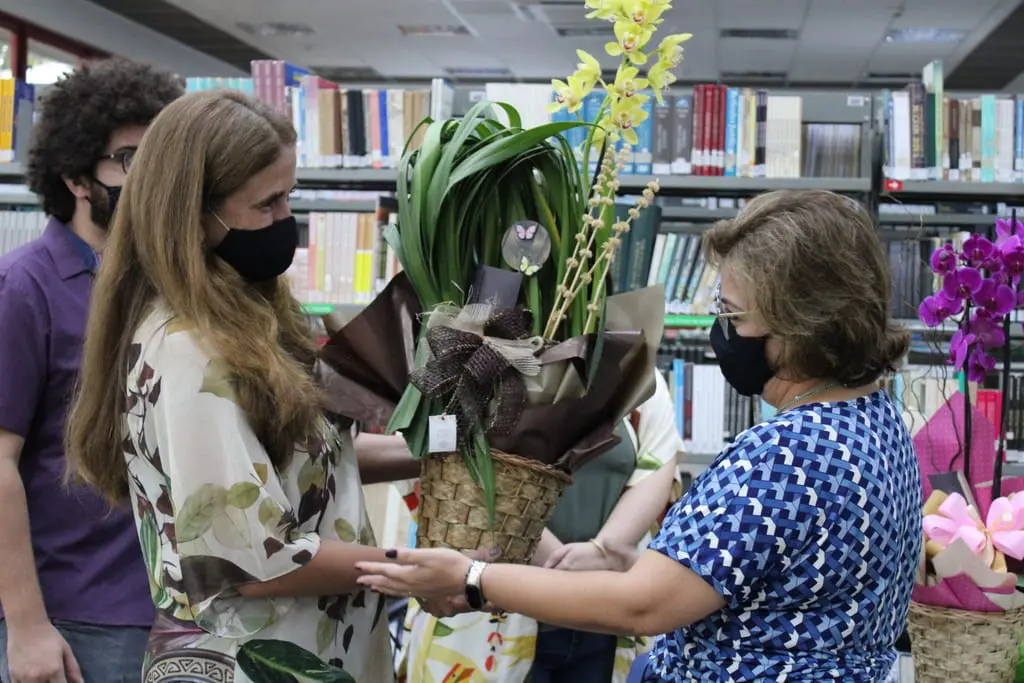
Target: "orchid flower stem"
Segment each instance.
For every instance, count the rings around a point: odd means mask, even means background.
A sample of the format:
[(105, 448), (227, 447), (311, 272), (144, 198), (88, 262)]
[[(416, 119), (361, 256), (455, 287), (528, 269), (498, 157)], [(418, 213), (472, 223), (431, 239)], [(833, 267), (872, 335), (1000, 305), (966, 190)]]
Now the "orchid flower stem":
[[(969, 485), (972, 479), (970, 467), (971, 459), (972, 421), (971, 383), (968, 374), (968, 370), (964, 368), (963, 373), (964, 382), (963, 386), (964, 402), (964, 423), (963, 427), (964, 441), (962, 450), (964, 473)], [(968, 335), (970, 327), (970, 298), (965, 302), (964, 317), (964, 336)]]
[[(1000, 385), (1001, 395), (1001, 410), (998, 448), (993, 468), (992, 500), (1000, 498), (1003, 472), (1003, 463), (1006, 451), (1007, 424), (1009, 419), (1009, 401), (1008, 390), (1011, 374), (1012, 355), (1010, 341), (1010, 313), (1003, 317), (1003, 335), (1001, 379)], [(1015, 301), (1019, 301), (1019, 281), (1011, 280)], [(1017, 212), (1015, 208), (1011, 213), (1011, 224), (1015, 229), (1017, 222)], [(995, 241), (994, 233), (991, 238)]]

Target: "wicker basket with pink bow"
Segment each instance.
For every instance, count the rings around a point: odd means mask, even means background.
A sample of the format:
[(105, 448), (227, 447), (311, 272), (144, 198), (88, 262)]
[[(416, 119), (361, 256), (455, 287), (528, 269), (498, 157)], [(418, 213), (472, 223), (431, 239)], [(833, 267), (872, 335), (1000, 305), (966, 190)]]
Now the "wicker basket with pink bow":
[(909, 623), (917, 683), (969, 680), (975, 683), (1010, 683), (1014, 681), (1021, 643), (1024, 638), (1024, 594), (1018, 588), (1018, 575), (1008, 570), (1007, 559), (1024, 560), (1024, 494), (995, 498), (982, 515), (967, 488), (965, 494), (934, 491), (924, 506), (924, 549), (914, 590)]

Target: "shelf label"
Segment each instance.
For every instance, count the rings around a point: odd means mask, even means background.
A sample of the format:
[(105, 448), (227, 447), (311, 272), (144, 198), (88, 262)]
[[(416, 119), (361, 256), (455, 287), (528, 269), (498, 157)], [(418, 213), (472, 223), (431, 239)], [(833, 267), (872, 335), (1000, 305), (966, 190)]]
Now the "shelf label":
[(898, 192), (903, 190), (904, 186), (903, 181), (894, 179), (886, 179), (884, 182), (884, 189), (889, 192)]
[(310, 315), (328, 315), (334, 311), (334, 304), (303, 304), (302, 309), (303, 307), (304, 312)]
[(710, 327), (715, 321), (715, 316), (705, 315), (706, 316), (696, 315), (666, 315), (664, 322), (665, 327), (694, 327), (703, 328)]

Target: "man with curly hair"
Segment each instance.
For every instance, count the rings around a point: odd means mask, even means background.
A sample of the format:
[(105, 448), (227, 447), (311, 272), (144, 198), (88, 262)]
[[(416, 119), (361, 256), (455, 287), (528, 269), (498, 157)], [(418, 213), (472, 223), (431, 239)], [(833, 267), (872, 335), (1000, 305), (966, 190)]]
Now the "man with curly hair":
[(138, 683), (154, 610), (131, 509), (112, 510), (92, 491), (65, 484), (64, 423), (76, 380), (94, 274), (100, 262), (106, 234), (127, 171), (147, 126), (166, 105), (184, 93), (178, 77), (142, 64), (116, 59), (85, 65), (47, 90), (42, 103), (27, 164), (27, 184), (40, 198), (49, 219), (42, 237), (0, 258), (0, 549), (0, 681), (11, 683)]

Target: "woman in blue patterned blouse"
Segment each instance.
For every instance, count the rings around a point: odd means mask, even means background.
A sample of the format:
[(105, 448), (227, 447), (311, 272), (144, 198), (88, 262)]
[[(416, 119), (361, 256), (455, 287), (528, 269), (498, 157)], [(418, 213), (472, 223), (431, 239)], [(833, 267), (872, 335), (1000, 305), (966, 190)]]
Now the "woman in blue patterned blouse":
[(908, 338), (890, 323), (890, 266), (869, 215), (851, 200), (825, 191), (767, 193), (754, 199), (733, 219), (705, 232), (705, 255), (721, 271), (710, 341), (726, 380), (742, 395), (759, 395), (777, 409), (776, 415), (738, 435), (668, 514), (658, 535), (628, 572), (568, 573), (523, 566), (477, 563), (452, 550), (389, 550), (394, 563), (365, 563), (361, 582), (388, 594), (419, 595), (439, 614), (476, 607), (485, 595), (489, 607), (523, 614), (568, 628), (612, 633), (659, 634), (644, 679), (649, 682), (802, 681), (882, 682), (894, 665), (894, 643), (905, 624), (921, 544), (921, 489), (918, 466), (910, 437), (899, 413), (877, 382), (906, 354)]

